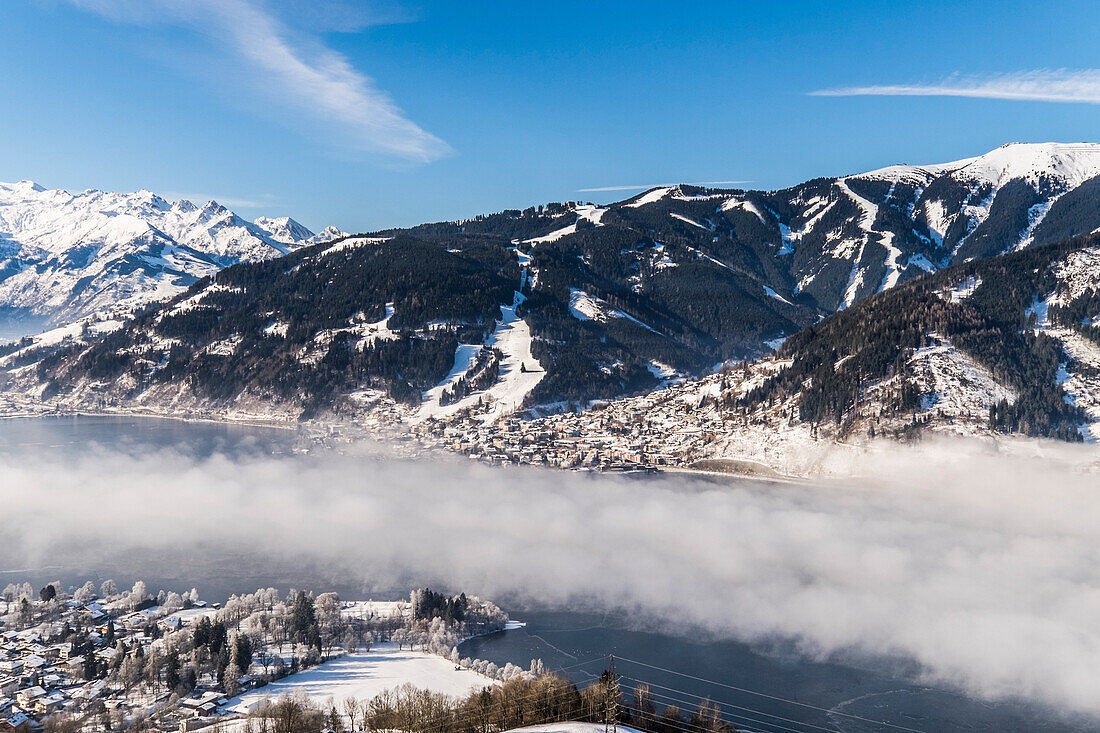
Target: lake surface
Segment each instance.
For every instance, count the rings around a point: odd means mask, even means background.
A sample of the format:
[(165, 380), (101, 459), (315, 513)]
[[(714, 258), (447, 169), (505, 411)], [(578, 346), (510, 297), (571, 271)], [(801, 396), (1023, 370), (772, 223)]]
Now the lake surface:
[[(913, 684), (913, 670), (901, 662), (854, 660), (815, 661), (804, 658), (783, 642), (761, 646), (668, 633), (668, 629), (640, 627), (638, 618), (551, 609), (511, 608), (512, 616), (527, 622), (526, 628), (471, 640), (462, 645), (461, 654), (525, 667), (535, 658), (580, 684), (601, 674), (611, 654), (627, 691), (640, 681), (651, 684), (656, 702), (692, 709), (703, 696), (719, 703), (729, 719), (746, 730), (780, 731), (1072, 731), (1095, 730), (1095, 725), (1067, 722), (1043, 709), (1024, 704), (975, 702), (956, 692)], [(246, 426), (140, 418), (92, 417), (54, 417), (0, 420), (0, 460), (18, 460), (20, 455), (44, 451), (74, 456), (110, 448), (139, 455), (167, 449), (200, 459), (216, 454), (290, 456), (298, 439), (294, 431)], [(266, 557), (227, 557), (220, 553), (155, 551), (140, 557), (127, 556), (84, 567), (5, 568), (0, 547), (0, 583), (29, 581), (38, 586), (59, 578), (68, 585), (112, 577), (122, 586), (143, 578), (151, 589), (184, 591), (197, 586), (208, 600), (223, 600), (232, 593), (273, 586), (285, 591), (292, 587), (338, 591), (345, 599), (365, 597), (364, 586), (307, 561), (278, 563)], [(408, 589), (371, 593), (375, 599), (404, 597)]]
[(51, 451), (74, 456), (107, 448), (124, 452), (149, 452), (161, 450), (171, 450), (190, 457), (203, 458), (219, 453), (237, 456), (249, 453), (276, 455), (291, 453), (298, 437), (295, 430), (234, 424), (139, 417), (91, 416), (49, 416), (43, 417), (0, 419), (0, 455), (15, 455), (32, 451)]
[(611, 654), (627, 701), (635, 684), (648, 683), (658, 706), (670, 703), (690, 712), (704, 697), (717, 703), (729, 720), (744, 729), (773, 732), (827, 730), (850, 732), (903, 730), (914, 731), (1095, 731), (1095, 724), (1052, 721), (1051, 712), (1020, 704), (979, 702), (954, 692), (912, 684), (903, 675), (871, 670), (866, 664), (812, 662), (780, 644), (767, 648), (725, 640), (709, 640), (635, 629), (630, 617), (555, 611), (514, 611), (513, 616), (528, 623), (525, 628), (470, 640), (460, 647), (460, 654), (502, 663), (511, 662), (526, 667), (532, 659), (542, 659), (545, 665), (579, 684), (590, 682), (607, 669)]

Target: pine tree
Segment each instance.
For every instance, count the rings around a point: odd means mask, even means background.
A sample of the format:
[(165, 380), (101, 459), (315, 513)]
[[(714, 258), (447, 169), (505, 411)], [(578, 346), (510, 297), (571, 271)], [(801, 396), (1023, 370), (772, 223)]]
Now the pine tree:
[(175, 690), (179, 685), (179, 649), (172, 649), (168, 654), (165, 660), (164, 673), (164, 685), (170, 690)]

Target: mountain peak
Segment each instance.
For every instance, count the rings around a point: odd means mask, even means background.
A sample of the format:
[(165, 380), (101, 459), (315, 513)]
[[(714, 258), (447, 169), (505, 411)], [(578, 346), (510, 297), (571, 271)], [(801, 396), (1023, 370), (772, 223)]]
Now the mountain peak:
[(253, 224), (268, 235), (275, 241), (286, 244), (292, 244), (311, 239), (315, 235), (311, 231), (290, 217), (284, 216), (275, 218), (265, 217), (260, 217), (254, 220)]
[(999, 186), (1012, 179), (1025, 179), (1035, 183), (1039, 177), (1052, 178), (1063, 182), (1066, 187), (1074, 187), (1100, 174), (1100, 143), (1079, 142), (1071, 143), (1043, 142), (1039, 143), (1009, 142), (980, 155), (944, 163), (911, 165), (897, 164), (855, 175), (854, 178), (898, 180), (926, 180), (947, 174), (960, 178), (978, 179)]

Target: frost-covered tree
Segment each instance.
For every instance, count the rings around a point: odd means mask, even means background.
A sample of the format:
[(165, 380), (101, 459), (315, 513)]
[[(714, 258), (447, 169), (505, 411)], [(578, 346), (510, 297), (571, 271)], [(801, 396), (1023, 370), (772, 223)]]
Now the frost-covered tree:
[(237, 664), (235, 660), (231, 660), (228, 665), (225, 672), (225, 681), (224, 685), (226, 693), (231, 696), (236, 695), (240, 689), (240, 685), (238, 681), (243, 675), (241, 668)]
[(114, 579), (107, 579), (100, 585), (100, 595), (105, 599), (110, 599), (118, 594), (118, 589)]
[(182, 598), (177, 592), (169, 592), (164, 599), (163, 605), (166, 612), (170, 614), (181, 610), (184, 606)]
[(73, 597), (74, 601), (82, 604), (90, 602), (96, 598), (96, 588), (93, 582), (89, 580), (83, 584), (80, 588), (75, 591)]

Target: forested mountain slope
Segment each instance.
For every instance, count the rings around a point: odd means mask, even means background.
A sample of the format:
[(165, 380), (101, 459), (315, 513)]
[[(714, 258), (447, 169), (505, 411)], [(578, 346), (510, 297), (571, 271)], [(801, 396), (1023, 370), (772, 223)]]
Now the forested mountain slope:
[[(849, 475), (870, 445), (883, 440), (911, 440), (928, 435), (1048, 437), (1072, 442), (1100, 440), (1100, 234), (957, 265), (861, 301), (790, 338), (775, 355), (756, 361), (729, 365), (712, 375), (602, 404), (587, 412), (505, 422), (491, 446), (470, 439), (459, 448), (475, 455), (576, 467), (682, 466), (769, 476)], [(1011, 451), (1013, 441), (995, 443)]]
[[(554, 410), (648, 390), (674, 379), (705, 373), (723, 362), (761, 357), (790, 337), (784, 352), (801, 354), (787, 376), (770, 383), (767, 400), (796, 393), (807, 423), (844, 422), (865, 382), (906, 349), (949, 336), (971, 357), (986, 361), (1020, 402), (996, 408), (996, 420), (1028, 433), (1071, 435), (1081, 411), (1056, 406), (1048, 378), (1054, 352), (1045, 337), (1002, 338), (1022, 312), (1019, 299), (1033, 298), (1049, 284), (1013, 270), (1005, 289), (986, 284), (967, 303), (939, 300), (922, 290), (955, 276), (944, 272), (898, 291), (896, 286), (946, 267), (973, 275), (995, 254), (1021, 252), (993, 262), (1029, 262), (1036, 245), (1100, 227), (1100, 209), (1092, 195), (1100, 170), (1100, 145), (1013, 144), (972, 159), (939, 165), (897, 166), (845, 178), (819, 179), (774, 192), (705, 189), (684, 185), (651, 190), (607, 207), (570, 202), (369, 234), (303, 248), (273, 260), (235, 265), (199, 281), (185, 293), (141, 313), (132, 323), (106, 337), (85, 331), (51, 343), (10, 346), (0, 363), (13, 383), (88, 400), (231, 405), (243, 400), (276, 401), (307, 411), (349, 408), (345, 397), (368, 390), (386, 394), (428, 419), (477, 410), (488, 417), (532, 407)], [(826, 379), (818, 339), (824, 334), (837, 352), (855, 348), (846, 339), (868, 339), (851, 364)], [(271, 242), (302, 234), (292, 221), (256, 220)], [(901, 302), (864, 323), (855, 314)], [(794, 387), (815, 374), (814, 388)], [(812, 325), (837, 310), (850, 312)], [(897, 395), (908, 408), (911, 392)]]

